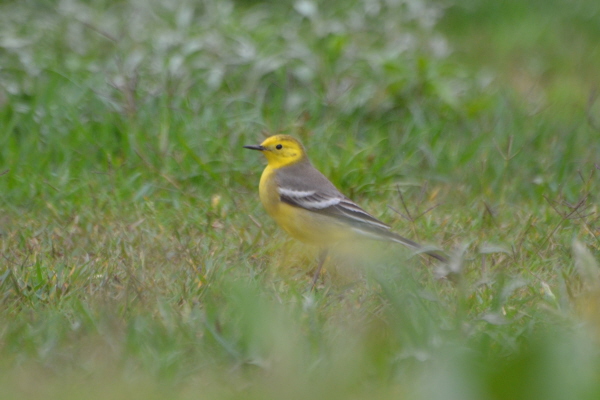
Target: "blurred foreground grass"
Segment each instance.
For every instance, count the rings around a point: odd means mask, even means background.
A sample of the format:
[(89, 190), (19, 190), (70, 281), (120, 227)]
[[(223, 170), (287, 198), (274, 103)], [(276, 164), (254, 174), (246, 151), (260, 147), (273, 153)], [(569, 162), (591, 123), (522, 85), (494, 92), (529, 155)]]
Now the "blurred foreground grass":
[[(406, 1), (299, 2), (157, 1), (3, 2), (0, 8), (0, 390), (4, 398), (221, 398), (596, 399), (600, 394), (600, 280), (598, 265), (599, 106), (595, 99), (599, 31), (597, 6), (591, 0), (570, 8), (560, 1), (492, 4), (476, 1), (455, 4)], [(308, 292), (313, 250), (286, 240), (260, 208), (256, 188), (263, 161), (241, 148), (277, 131), (301, 136), (314, 162), (344, 192), (407, 236), (453, 250), (456, 282), (436, 278), (450, 272), (388, 245), (370, 244), (335, 254), (316, 293)]]

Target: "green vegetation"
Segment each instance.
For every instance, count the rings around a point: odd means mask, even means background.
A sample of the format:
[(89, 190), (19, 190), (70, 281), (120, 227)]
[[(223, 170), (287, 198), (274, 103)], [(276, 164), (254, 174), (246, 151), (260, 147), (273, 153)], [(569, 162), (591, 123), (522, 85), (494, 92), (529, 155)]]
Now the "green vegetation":
[[(600, 175), (600, 102), (598, 94), (600, 55), (600, 6), (594, 1), (419, 2), (356, 0), (343, 2), (195, 1), (72, 0), (59, 2), (25, 0), (0, 3), (0, 397), (63, 399), (210, 399), (233, 398), (278, 399), (596, 399), (600, 397), (600, 229), (598, 214)], [(361, 249), (342, 249), (330, 260), (317, 291), (309, 292), (314, 250), (285, 238), (259, 205), (257, 187), (264, 160), (241, 147), (278, 132), (296, 135), (306, 144), (313, 162), (344, 192), (407, 237), (450, 250), (454, 261), (447, 268), (410, 255), (406, 249), (379, 243), (361, 244)]]

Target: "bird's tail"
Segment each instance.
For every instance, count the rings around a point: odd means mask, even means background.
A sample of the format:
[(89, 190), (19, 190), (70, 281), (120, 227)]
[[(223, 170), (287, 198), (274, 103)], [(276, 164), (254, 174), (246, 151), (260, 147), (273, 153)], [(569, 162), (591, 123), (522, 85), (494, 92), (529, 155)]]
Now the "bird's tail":
[(354, 227), (354, 230), (362, 236), (376, 240), (385, 241), (391, 241), (396, 242), (425, 254), (438, 260), (444, 263), (448, 263), (448, 259), (442, 255), (441, 255), (439, 251), (431, 250), (424, 250), (422, 246), (416, 242), (401, 236), (389, 230), (389, 227), (381, 223), (381, 226), (373, 226), (373, 224), (361, 224), (361, 226)]
[[(387, 239), (404, 245), (415, 250), (419, 250), (423, 249), (423, 246), (409, 239), (403, 237), (399, 235), (392, 232), (388, 232), (385, 236)], [(447, 258), (441, 255), (436, 251), (431, 251), (427, 250), (422, 252), (429, 256), (434, 258), (444, 263), (448, 262)]]

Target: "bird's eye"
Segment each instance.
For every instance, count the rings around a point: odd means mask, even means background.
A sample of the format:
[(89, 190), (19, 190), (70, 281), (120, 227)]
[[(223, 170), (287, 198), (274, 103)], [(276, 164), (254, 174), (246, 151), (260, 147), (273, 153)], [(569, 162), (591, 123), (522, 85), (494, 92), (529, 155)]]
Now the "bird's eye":
[(283, 146), (281, 144), (277, 144), (279, 145), (276, 145), (276, 149), (280, 150), (280, 148), (281, 150)]

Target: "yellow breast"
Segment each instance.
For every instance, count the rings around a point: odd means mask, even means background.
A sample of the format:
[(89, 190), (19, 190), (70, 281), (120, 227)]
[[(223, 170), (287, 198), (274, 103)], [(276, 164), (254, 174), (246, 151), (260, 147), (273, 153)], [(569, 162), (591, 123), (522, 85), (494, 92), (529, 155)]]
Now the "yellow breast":
[(293, 237), (303, 242), (316, 245), (323, 247), (328, 247), (340, 241), (348, 239), (354, 236), (344, 224), (330, 217), (308, 210), (298, 207), (292, 206), (281, 201), (276, 180), (276, 170), (268, 165), (263, 172), (259, 186), (259, 193), (261, 201), (267, 212), (277, 223), (277, 224)]

